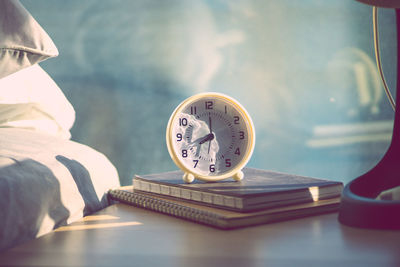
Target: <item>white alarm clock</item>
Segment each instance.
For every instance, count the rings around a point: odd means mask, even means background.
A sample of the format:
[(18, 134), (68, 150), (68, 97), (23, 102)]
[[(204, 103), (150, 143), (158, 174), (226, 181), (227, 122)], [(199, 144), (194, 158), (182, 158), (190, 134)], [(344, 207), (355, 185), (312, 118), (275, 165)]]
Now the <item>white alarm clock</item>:
[(250, 158), (254, 149), (255, 141), (255, 130), (250, 116), (240, 103), (227, 95), (211, 92), (194, 95), (190, 97), (182, 102), (175, 110), (172, 114), (167, 125), (166, 136), (166, 141), (169, 153), (172, 159), (179, 168), (184, 171), (183, 180), (190, 184), (195, 178), (206, 181), (218, 181), (230, 177), (237, 181), (241, 180), (244, 176), (242, 170)]

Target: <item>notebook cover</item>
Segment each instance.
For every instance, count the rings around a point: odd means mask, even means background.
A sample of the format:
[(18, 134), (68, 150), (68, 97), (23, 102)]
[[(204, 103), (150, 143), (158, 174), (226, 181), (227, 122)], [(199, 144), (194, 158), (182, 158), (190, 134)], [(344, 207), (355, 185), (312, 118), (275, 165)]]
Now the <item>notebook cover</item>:
[(190, 184), (184, 183), (182, 179), (183, 172), (177, 171), (146, 175), (136, 175), (133, 179), (133, 185), (135, 190), (182, 199), (200, 202), (217, 207), (241, 211), (251, 211), (294, 204), (305, 203), (340, 196), (343, 186), (342, 182), (331, 181), (327, 180), (277, 172), (250, 168), (245, 168), (243, 171), (245, 175), (243, 180), (239, 182), (229, 179), (218, 182), (207, 182), (196, 180)]

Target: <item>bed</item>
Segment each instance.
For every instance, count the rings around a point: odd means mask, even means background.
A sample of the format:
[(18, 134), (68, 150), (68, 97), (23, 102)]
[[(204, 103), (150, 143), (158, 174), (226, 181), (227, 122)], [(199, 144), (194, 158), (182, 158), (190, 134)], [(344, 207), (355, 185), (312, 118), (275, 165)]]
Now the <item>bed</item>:
[(107, 190), (120, 186), (117, 170), (105, 155), (85, 145), (72, 141), (70, 132), (75, 120), (74, 108), (54, 81), (38, 64), (42, 61), (58, 55), (58, 51), (51, 39), (25, 8), (16, 0), (0, 1), (0, 251), (41, 236), (63, 225), (68, 224), (109, 205), (107, 198)]

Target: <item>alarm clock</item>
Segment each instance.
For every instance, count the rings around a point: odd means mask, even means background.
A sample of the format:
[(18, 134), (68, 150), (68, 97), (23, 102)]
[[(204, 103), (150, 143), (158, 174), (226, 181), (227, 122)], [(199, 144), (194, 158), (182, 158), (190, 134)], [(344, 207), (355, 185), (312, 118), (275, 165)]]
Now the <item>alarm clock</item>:
[(231, 177), (236, 181), (240, 181), (244, 175), (242, 170), (251, 157), (254, 149), (255, 141), (255, 129), (250, 115), (238, 101), (224, 94), (212, 92), (208, 92), (192, 96), (183, 101), (174, 111), (169, 120), (166, 131), (166, 141), (168, 150), (171, 157), (175, 164), (184, 172), (183, 179), (186, 183), (191, 183), (195, 178), (204, 181), (217, 181)]

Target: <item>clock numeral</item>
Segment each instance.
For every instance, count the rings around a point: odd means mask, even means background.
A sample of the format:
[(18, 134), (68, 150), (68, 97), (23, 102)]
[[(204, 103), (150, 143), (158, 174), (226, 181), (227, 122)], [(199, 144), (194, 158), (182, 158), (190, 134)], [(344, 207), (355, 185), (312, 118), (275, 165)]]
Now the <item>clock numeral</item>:
[(227, 106), (225, 104), (225, 114), (227, 114)]
[(225, 159), (225, 165), (227, 168), (231, 167), (231, 159)]
[(209, 167), (210, 172), (215, 172), (215, 164), (211, 164)]
[(205, 101), (205, 109), (213, 109), (213, 102), (211, 101)]
[(240, 155), (240, 149), (238, 148), (236, 149), (234, 154), (239, 155)]
[(183, 137), (181, 133), (177, 133), (176, 138), (177, 136), (177, 141), (180, 142), (178, 141), (182, 141)]
[(193, 160), (194, 164), (194, 167), (192, 168), (196, 168), (197, 164), (198, 164), (199, 160)]
[(190, 110), (191, 115), (193, 115), (197, 114), (197, 110), (196, 106), (191, 106), (191, 112)]
[(183, 149), (182, 152), (182, 157), (185, 158), (188, 156), (187, 151), (188, 150)]
[(234, 124), (239, 124), (239, 120), (240, 120), (239, 116), (234, 116)]
[(180, 118), (179, 121), (179, 126), (187, 126), (188, 122), (186, 118)]
[(239, 137), (240, 139), (244, 139), (245, 135), (244, 137), (244, 132), (243, 131), (239, 131)]

